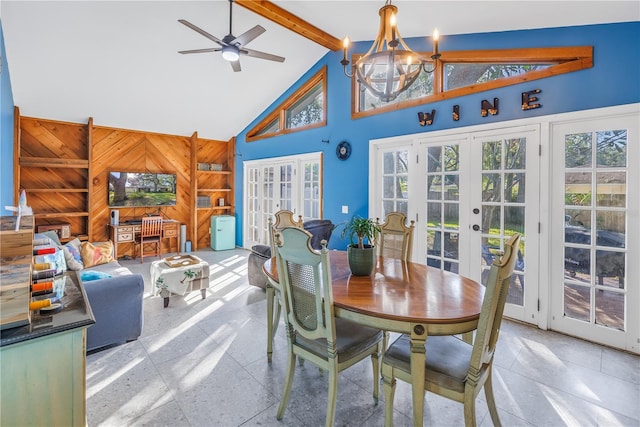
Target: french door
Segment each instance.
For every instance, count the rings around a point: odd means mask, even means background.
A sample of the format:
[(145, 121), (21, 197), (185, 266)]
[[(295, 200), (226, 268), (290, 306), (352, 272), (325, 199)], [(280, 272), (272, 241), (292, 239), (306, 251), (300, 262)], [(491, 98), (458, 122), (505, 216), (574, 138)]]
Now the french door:
[(640, 147), (638, 115), (591, 119), (552, 126), (553, 161), (552, 168), (553, 178), (551, 268), (551, 327), (556, 330), (617, 347), (638, 352), (638, 337), (640, 333), (640, 316), (637, 309), (640, 302), (639, 245), (640, 165)]
[(245, 198), (244, 203), (246, 207), (243, 213), (244, 217), (244, 247), (250, 247), (256, 244), (269, 244), (268, 220), (279, 210), (289, 210), (298, 215), (302, 215), (304, 220), (321, 218), (321, 203), (322, 197), (321, 176), (321, 153), (314, 153), (300, 156), (291, 156), (244, 162), (244, 190)]
[(441, 137), (422, 137), (413, 142), (382, 147), (377, 152), (376, 168), (381, 172), (375, 182), (371, 206), (375, 216), (382, 218), (390, 211), (400, 211), (417, 220), (414, 238), (413, 261), (461, 274), (485, 283), (492, 260), (501, 253), (508, 238), (515, 232), (522, 234), (516, 269), (510, 288), (505, 314), (510, 317), (531, 322), (537, 317), (538, 286), (539, 160), (539, 126), (530, 126), (505, 130), (448, 135)]

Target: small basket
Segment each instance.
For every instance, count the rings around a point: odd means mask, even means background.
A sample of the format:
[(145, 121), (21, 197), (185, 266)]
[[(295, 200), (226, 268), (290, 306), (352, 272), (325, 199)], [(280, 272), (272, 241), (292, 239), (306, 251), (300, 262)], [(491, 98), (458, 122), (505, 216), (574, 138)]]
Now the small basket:
[(210, 169), (210, 165), (207, 163), (197, 163), (197, 170), (209, 171)]
[(213, 171), (222, 171), (223, 169), (223, 165), (221, 164), (211, 163), (210, 166), (210, 170)]

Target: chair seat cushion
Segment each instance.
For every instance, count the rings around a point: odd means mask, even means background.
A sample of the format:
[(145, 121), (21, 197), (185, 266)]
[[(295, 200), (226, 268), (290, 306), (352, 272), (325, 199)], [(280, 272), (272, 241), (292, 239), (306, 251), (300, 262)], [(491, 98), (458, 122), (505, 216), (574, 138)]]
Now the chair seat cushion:
[[(465, 382), (469, 368), (472, 349), (471, 345), (453, 336), (431, 336), (427, 338), (426, 349), (425, 377), (427, 382), (435, 383), (459, 392), (464, 392)], [(410, 336), (402, 335), (389, 347), (384, 356), (383, 363), (406, 372), (410, 373)]]
[[(335, 321), (337, 341), (336, 345), (338, 354), (338, 361), (341, 362), (348, 360), (361, 353), (366, 349), (376, 344), (382, 340), (382, 331), (355, 323), (345, 319), (336, 318)], [(296, 341), (300, 346), (321, 357), (327, 358), (327, 340), (323, 338), (313, 340), (307, 339), (297, 334)]]

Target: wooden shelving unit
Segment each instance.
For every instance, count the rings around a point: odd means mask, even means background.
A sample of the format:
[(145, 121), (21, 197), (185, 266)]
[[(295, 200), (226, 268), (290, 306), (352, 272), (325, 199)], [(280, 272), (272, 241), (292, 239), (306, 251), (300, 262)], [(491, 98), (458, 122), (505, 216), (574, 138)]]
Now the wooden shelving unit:
[(91, 233), (90, 214), (91, 185), (90, 181), (91, 155), (90, 141), (91, 137), (92, 119), (86, 125), (26, 117), (21, 117), (17, 106), (15, 111), (17, 133), (14, 148), (14, 158), (17, 159), (15, 175), (15, 200), (23, 189), (27, 195), (27, 204), (33, 209), (36, 231), (38, 226), (60, 223), (68, 223), (71, 227), (71, 234), (86, 239)]
[[(215, 215), (233, 215), (235, 211), (234, 191), (235, 143), (235, 137), (228, 141), (206, 140), (197, 138), (197, 132), (192, 137), (191, 146), (192, 196), (193, 194), (192, 204), (196, 213), (193, 217), (191, 238), (193, 249), (203, 248), (210, 245), (210, 216)], [(198, 163), (213, 164), (222, 164), (222, 170), (198, 170)], [(206, 207), (198, 206), (198, 197), (208, 197), (210, 205)], [(222, 197), (225, 203), (221, 206), (219, 201)]]

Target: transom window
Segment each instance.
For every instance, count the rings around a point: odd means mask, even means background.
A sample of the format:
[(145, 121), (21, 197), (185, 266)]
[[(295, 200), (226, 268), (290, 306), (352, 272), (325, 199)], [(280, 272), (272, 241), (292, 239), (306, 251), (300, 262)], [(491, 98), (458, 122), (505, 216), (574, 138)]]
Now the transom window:
[[(419, 105), (431, 102), (463, 96), (479, 92), (588, 68), (593, 64), (593, 48), (589, 46), (559, 48), (540, 48), (476, 51), (455, 51), (441, 53), (440, 64), (433, 74), (422, 72), (412, 86), (391, 102), (382, 102), (362, 87), (354, 77), (352, 80), (352, 89), (357, 101), (352, 104), (352, 117), (356, 118)], [(423, 53), (423, 57), (429, 57), (431, 53)], [(354, 62), (359, 57), (354, 54)]]
[(293, 94), (248, 132), (246, 141), (254, 141), (263, 138), (312, 128), (326, 125), (326, 67), (324, 67), (306, 82)]

